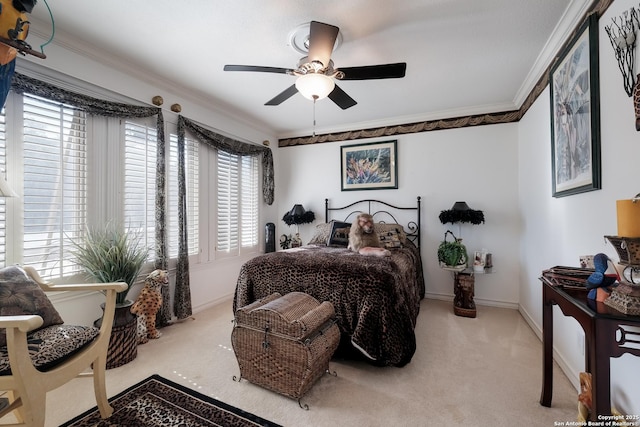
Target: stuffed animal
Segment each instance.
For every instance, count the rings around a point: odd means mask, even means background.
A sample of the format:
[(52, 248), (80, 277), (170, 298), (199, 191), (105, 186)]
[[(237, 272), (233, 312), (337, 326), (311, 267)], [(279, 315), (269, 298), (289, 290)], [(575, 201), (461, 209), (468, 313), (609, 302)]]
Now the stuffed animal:
[[(591, 373), (583, 372), (579, 372), (580, 388), (581, 392), (578, 396), (578, 413), (577, 422), (585, 423), (581, 425), (587, 425), (592, 408), (592, 377)], [(616, 408), (612, 407), (611, 410), (611, 414), (616, 417), (622, 417), (622, 415)]]
[(373, 217), (369, 214), (362, 213), (357, 216), (356, 221), (350, 226), (348, 249), (363, 255), (384, 256), (389, 256), (391, 255), (390, 251), (381, 247), (379, 238), (374, 229)]
[(590, 373), (580, 372), (579, 376), (580, 382), (580, 387), (581, 391), (578, 397), (578, 421), (586, 422), (589, 418), (589, 416), (592, 406), (592, 378)]
[(599, 253), (594, 256), (594, 267), (596, 271), (590, 275), (587, 279), (586, 287), (589, 291), (588, 298), (594, 300), (602, 302), (609, 296), (609, 287), (615, 283), (619, 278), (618, 274), (605, 274), (608, 268), (608, 264), (610, 260), (606, 254)]
[(149, 338), (154, 339), (158, 338), (162, 335), (156, 328), (156, 315), (162, 305), (163, 300), (161, 292), (162, 286), (168, 283), (168, 275), (166, 271), (158, 269), (150, 273), (146, 278), (144, 282), (144, 286), (131, 308), (131, 313), (137, 314), (137, 341), (139, 345), (148, 342)]

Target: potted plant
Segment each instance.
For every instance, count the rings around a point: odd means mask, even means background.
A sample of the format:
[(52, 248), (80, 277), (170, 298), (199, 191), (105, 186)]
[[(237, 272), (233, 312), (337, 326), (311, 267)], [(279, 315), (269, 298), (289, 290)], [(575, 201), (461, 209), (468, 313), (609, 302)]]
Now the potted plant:
[[(458, 270), (462, 270), (466, 267), (468, 258), (466, 248), (462, 243), (462, 239), (458, 239), (450, 230), (447, 230), (444, 235), (444, 239), (440, 244), (438, 248), (437, 254), (440, 265), (443, 268)], [(449, 234), (450, 234), (454, 241), (448, 241), (447, 238)]]
[[(125, 282), (129, 285), (127, 289), (117, 294), (115, 316), (108, 350), (106, 368), (110, 369), (120, 366), (134, 360), (137, 356), (137, 341), (136, 336), (137, 316), (129, 311), (133, 303), (126, 298), (148, 256), (148, 249), (142, 245), (140, 235), (125, 230), (109, 222), (105, 228), (88, 228), (81, 242), (72, 242), (75, 248), (73, 252), (79, 265), (84, 269), (86, 273), (99, 282)], [(94, 322), (95, 326), (100, 327), (102, 317)]]
[(78, 263), (84, 270), (88, 274), (97, 281), (102, 283), (115, 282), (126, 282), (129, 286), (126, 290), (117, 294), (116, 304), (122, 305), (127, 302), (127, 295), (135, 281), (148, 255), (148, 249), (141, 245), (141, 240), (139, 235), (125, 230), (112, 224), (108, 224), (105, 228), (87, 228), (85, 235), (81, 242), (71, 242), (76, 249), (72, 252)]

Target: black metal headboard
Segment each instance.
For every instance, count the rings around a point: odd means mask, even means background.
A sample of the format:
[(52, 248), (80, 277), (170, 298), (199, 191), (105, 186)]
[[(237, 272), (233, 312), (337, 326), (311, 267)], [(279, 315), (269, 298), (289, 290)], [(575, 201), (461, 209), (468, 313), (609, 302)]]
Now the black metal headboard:
[[(412, 207), (399, 207), (379, 200), (369, 199), (363, 199), (341, 207), (329, 207), (329, 199), (325, 199), (325, 221), (329, 222), (333, 219), (348, 222), (355, 220), (355, 217), (349, 219), (352, 215), (356, 215), (360, 213), (367, 213), (373, 216), (376, 222), (387, 223), (397, 223), (402, 225), (409, 239), (418, 247), (420, 247), (421, 221), (421, 197), (418, 195), (416, 205)], [(415, 211), (415, 219), (411, 213), (411, 219), (401, 224), (396, 218), (401, 211)], [(330, 213), (336, 213), (341, 211), (347, 214), (339, 219), (330, 217)]]

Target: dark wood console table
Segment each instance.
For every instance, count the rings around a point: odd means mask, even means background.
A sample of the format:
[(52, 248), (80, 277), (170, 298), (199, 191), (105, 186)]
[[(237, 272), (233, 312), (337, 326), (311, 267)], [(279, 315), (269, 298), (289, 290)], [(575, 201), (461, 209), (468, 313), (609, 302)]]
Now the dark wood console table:
[(597, 421), (597, 415), (611, 415), (610, 364), (610, 357), (619, 357), (626, 353), (640, 356), (640, 349), (628, 346), (628, 344), (640, 344), (640, 333), (624, 329), (624, 326), (640, 327), (640, 316), (626, 315), (602, 303), (587, 299), (587, 289), (582, 289), (554, 285), (544, 277), (540, 277), (543, 284), (543, 380), (540, 405), (551, 407), (553, 380), (553, 305), (557, 304), (565, 316), (571, 316), (579, 322), (585, 333), (585, 371), (592, 374), (592, 402), (591, 421)]

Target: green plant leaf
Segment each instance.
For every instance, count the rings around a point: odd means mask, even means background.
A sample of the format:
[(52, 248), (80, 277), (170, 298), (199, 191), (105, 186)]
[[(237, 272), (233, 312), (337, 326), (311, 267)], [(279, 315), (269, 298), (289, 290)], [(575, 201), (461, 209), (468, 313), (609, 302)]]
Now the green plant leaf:
[(116, 302), (121, 304), (125, 301), (129, 290), (135, 282), (138, 275), (148, 256), (148, 249), (142, 245), (141, 236), (134, 231), (124, 229), (110, 223), (102, 228), (87, 228), (83, 237), (80, 241), (71, 241), (74, 248), (72, 252), (78, 264), (95, 280), (102, 283), (113, 282), (126, 282), (129, 286), (126, 291), (118, 293)]

